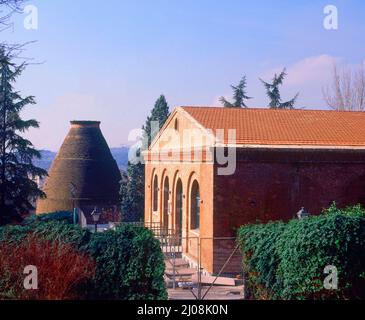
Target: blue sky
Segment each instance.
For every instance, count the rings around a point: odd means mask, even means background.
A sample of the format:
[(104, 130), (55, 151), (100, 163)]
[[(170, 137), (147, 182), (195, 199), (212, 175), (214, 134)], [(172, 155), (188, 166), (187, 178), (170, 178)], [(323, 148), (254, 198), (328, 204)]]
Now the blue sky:
[[(102, 130), (110, 146), (115, 147), (127, 143), (130, 130), (141, 127), (154, 103), (161, 93), (165, 94), (171, 108), (180, 105), (219, 105), (218, 99), (220, 95), (231, 96), (229, 85), (237, 83), (243, 74), (247, 74), (248, 94), (255, 98), (249, 102), (249, 106), (266, 107), (267, 101), (259, 76), (269, 81), (274, 72), (286, 66), (288, 70), (288, 78), (282, 90), (283, 98), (291, 98), (298, 90), (300, 94), (297, 106), (309, 108), (326, 108), (321, 91), (328, 83), (333, 62), (337, 61), (341, 65), (352, 65), (360, 63), (365, 59), (365, 1), (359, 0), (328, 1), (280, 0), (273, 1), (213, 0), (110, 0), (104, 2), (93, 0), (29, 0), (29, 4), (36, 5), (39, 15), (39, 30), (26, 30), (23, 26), (24, 15), (13, 16), (14, 27), (0, 33), (1, 40), (15, 42), (38, 41), (28, 46), (25, 55), (43, 63), (30, 66), (19, 81), (18, 88), (25, 94), (36, 95), (37, 105), (29, 107), (24, 113), (24, 117), (34, 117), (40, 121), (42, 127), (27, 134), (38, 148), (58, 149), (69, 128), (69, 120), (102, 120)], [(330, 31), (323, 28), (323, 8), (329, 4), (337, 5), (339, 15), (339, 29)]]

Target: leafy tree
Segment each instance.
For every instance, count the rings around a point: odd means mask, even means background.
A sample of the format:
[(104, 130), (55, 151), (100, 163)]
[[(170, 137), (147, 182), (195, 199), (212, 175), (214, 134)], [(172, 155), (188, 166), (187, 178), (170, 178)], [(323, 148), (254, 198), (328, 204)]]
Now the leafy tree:
[(293, 109), (296, 101), (299, 95), (299, 93), (296, 94), (294, 98), (288, 101), (282, 103), (280, 91), (279, 90), (279, 86), (281, 86), (286, 75), (286, 69), (284, 69), (279, 75), (275, 74), (272, 83), (268, 83), (260, 79), (261, 81), (264, 85), (265, 86), (267, 95), (270, 99), (269, 108), (276, 109)]
[(246, 80), (246, 76), (243, 76), (243, 77), (238, 85), (236, 86), (231, 85), (231, 87), (233, 91), (233, 102), (228, 101), (223, 97), (220, 98), (220, 102), (222, 103), (224, 107), (229, 108), (247, 108), (245, 101), (246, 100), (252, 99), (252, 97), (248, 97), (246, 93), (246, 87), (247, 85)]
[(45, 197), (45, 195), (38, 187), (35, 179), (47, 175), (46, 171), (33, 165), (33, 159), (41, 157), (40, 153), (35, 149), (30, 141), (20, 135), (31, 128), (39, 128), (38, 122), (34, 119), (28, 120), (21, 119), (20, 113), (27, 105), (35, 103), (34, 97), (30, 96), (24, 98), (13, 88), (13, 84), (26, 67), (26, 62), (18, 65), (12, 62), (13, 55), (0, 46), (0, 225), (7, 223), (14, 219), (20, 219), (22, 215), (27, 213), (34, 208), (33, 204), (38, 197)]
[[(143, 220), (144, 214), (144, 191), (145, 181), (144, 164), (139, 162), (137, 163), (133, 163), (129, 162), (127, 170), (127, 175), (124, 174), (124, 178), (122, 178), (120, 192), (122, 213), (124, 221), (139, 221)], [(142, 128), (143, 132), (142, 147), (137, 152), (137, 156), (139, 157), (141, 152), (147, 149), (158, 132), (163, 126), (169, 115), (169, 107), (165, 98), (162, 94), (157, 100), (151, 112), (150, 116), (148, 116), (145, 124)]]

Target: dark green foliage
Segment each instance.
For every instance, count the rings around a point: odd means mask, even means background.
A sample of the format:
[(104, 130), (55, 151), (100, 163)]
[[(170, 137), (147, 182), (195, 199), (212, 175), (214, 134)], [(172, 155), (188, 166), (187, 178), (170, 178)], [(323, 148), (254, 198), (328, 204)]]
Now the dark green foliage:
[(159, 131), (162, 127), (169, 116), (169, 108), (168, 104), (164, 95), (161, 95), (155, 103), (154, 107), (151, 112), (151, 114), (147, 119), (145, 125), (142, 127), (144, 136), (143, 137), (143, 145), (142, 150), (146, 150), (149, 146)]
[(120, 192), (121, 204), (121, 209), (124, 222), (138, 222), (143, 220), (144, 212), (144, 190), (145, 184), (144, 164), (140, 163), (134, 163), (136, 164), (129, 163), (126, 176), (121, 182)]
[(224, 107), (229, 108), (243, 108), (241, 107), (247, 108), (247, 106), (245, 100), (248, 100), (253, 98), (246, 95), (246, 76), (243, 76), (239, 84), (236, 86), (231, 85), (231, 87), (233, 91), (233, 102), (230, 102), (223, 97), (220, 98), (220, 102), (222, 103)]
[[(365, 211), (359, 206), (352, 207), (342, 210), (333, 205), (320, 216), (314, 216), (300, 220), (293, 220), (288, 223), (277, 222), (264, 225), (251, 225), (242, 227), (239, 232), (239, 239), (244, 258), (244, 269), (247, 279), (248, 290), (252, 298), (260, 299), (342, 299), (365, 298)], [(324, 272), (324, 267), (332, 265), (338, 269), (338, 290), (328, 290), (324, 288), (323, 282), (327, 275)]]
[(333, 202), (329, 208), (325, 210), (324, 211), (325, 214), (342, 214), (347, 216), (360, 217), (364, 217), (365, 219), (365, 211), (363, 207), (359, 204), (354, 206), (347, 207), (342, 209), (338, 208), (335, 202)]
[(279, 263), (279, 258), (276, 252), (276, 245), (281, 233), (285, 227), (283, 223), (277, 222), (279, 223), (271, 223), (264, 225), (251, 225), (243, 227), (239, 230), (239, 238), (241, 249), (243, 252), (243, 273), (247, 276), (246, 283), (247, 288), (246, 289), (252, 297), (257, 299), (261, 298), (265, 298), (272, 295), (275, 299), (275, 292), (280, 291), (280, 279), (277, 278), (277, 270)]
[(44, 197), (45, 195), (38, 187), (34, 179), (38, 177), (42, 177), (46, 175), (46, 171), (33, 165), (33, 159), (40, 158), (40, 153), (35, 149), (30, 141), (20, 135), (31, 128), (38, 128), (39, 124), (36, 120), (22, 120), (20, 116), (21, 111), (28, 105), (35, 103), (34, 97), (30, 96), (22, 98), (18, 92), (14, 90), (13, 85), (16, 80), (21, 74), (25, 68), (26, 64), (15, 65), (11, 60), (12, 56), (12, 52), (7, 52), (4, 47), (0, 45), (0, 226), (15, 220), (20, 221), (23, 214), (25, 214), (34, 209), (33, 204), (38, 197)]
[(144, 216), (144, 192), (145, 180), (144, 163), (141, 163), (141, 151), (148, 149), (150, 144), (169, 116), (169, 107), (164, 96), (162, 94), (156, 102), (155, 105), (147, 119), (145, 125), (142, 127), (143, 131), (142, 147), (136, 150), (136, 159), (132, 159), (128, 164), (127, 175), (122, 177), (120, 191), (121, 205), (123, 220), (129, 222), (142, 221)]
[(21, 241), (28, 233), (32, 233), (41, 237), (46, 240), (55, 240), (72, 245), (78, 249), (86, 249), (91, 238), (91, 234), (87, 229), (82, 229), (77, 225), (70, 224), (70, 219), (65, 220), (65, 216), (71, 213), (56, 213), (42, 216), (33, 216), (24, 220), (21, 225), (10, 225), (0, 228), (0, 241), (6, 239), (10, 241)]
[(73, 223), (73, 212), (63, 211), (59, 211), (61, 212), (56, 212), (47, 214), (37, 215), (32, 215), (26, 218), (24, 222), (25, 223), (31, 223), (34, 221), (40, 221), (44, 222), (55, 221), (63, 221), (68, 223), (71, 224)]
[(164, 260), (159, 243), (153, 236), (151, 231), (146, 229), (129, 226), (121, 226), (115, 231), (110, 231), (93, 236), (89, 249), (92, 256), (96, 257), (97, 266), (95, 284), (97, 294), (92, 298), (105, 299), (150, 300), (167, 298), (163, 279), (164, 269)]
[(296, 101), (299, 95), (299, 93), (292, 99), (288, 101), (282, 103), (281, 96), (279, 89), (279, 86), (281, 86), (286, 75), (286, 70), (284, 69), (279, 75), (275, 74), (272, 83), (268, 83), (260, 79), (261, 81), (264, 85), (265, 86), (267, 95), (270, 99), (269, 108), (276, 109), (293, 109)]
[(0, 228), (0, 241), (21, 242), (30, 232), (44, 239), (69, 244), (81, 252), (89, 255), (96, 260), (96, 272), (95, 277), (85, 289), (85, 299), (151, 300), (167, 298), (163, 275), (165, 266), (164, 259), (159, 242), (153, 236), (152, 232), (148, 229), (129, 226), (120, 226), (115, 231), (93, 234), (86, 229), (82, 229), (77, 225), (71, 224), (64, 220), (68, 213), (58, 213), (37, 217), (28, 218), (20, 225), (10, 225)]

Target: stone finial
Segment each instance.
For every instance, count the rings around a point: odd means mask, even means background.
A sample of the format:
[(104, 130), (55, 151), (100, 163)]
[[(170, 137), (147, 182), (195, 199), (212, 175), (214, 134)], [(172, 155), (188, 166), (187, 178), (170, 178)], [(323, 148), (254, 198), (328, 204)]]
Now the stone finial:
[(297, 215), (298, 219), (302, 219), (307, 217), (310, 216), (310, 213), (307, 211), (306, 210), (303, 206), (300, 211), (299, 209), (299, 211), (295, 214)]

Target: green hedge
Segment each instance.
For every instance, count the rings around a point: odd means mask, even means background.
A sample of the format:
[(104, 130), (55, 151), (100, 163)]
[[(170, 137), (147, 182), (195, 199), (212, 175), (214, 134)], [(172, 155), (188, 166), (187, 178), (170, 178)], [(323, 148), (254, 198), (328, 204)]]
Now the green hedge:
[(76, 249), (87, 250), (89, 243), (91, 240), (92, 235), (87, 229), (82, 229), (77, 225), (70, 224), (63, 217), (59, 217), (57, 212), (52, 218), (52, 214), (46, 215), (45, 217), (39, 216), (41, 217), (32, 216), (31, 218), (25, 219), (21, 225), (8, 225), (4, 227), (0, 227), (0, 241), (21, 241), (29, 233), (39, 236), (47, 240), (54, 240), (73, 245)]
[[(246, 276), (247, 294), (254, 299), (330, 299), (365, 298), (365, 211), (359, 206), (352, 207), (342, 210), (333, 205), (320, 216), (314, 216), (299, 220), (293, 220), (287, 223), (277, 222), (264, 225), (250, 225), (241, 227), (238, 233), (239, 242), (243, 256), (244, 272)], [(338, 271), (338, 290), (328, 290), (324, 288), (323, 282), (327, 276), (324, 272), (324, 268), (330, 265), (335, 266)]]
[(123, 226), (114, 231), (109, 231), (97, 234), (93, 236), (88, 249), (92, 256), (96, 258), (97, 270), (96, 268), (95, 286), (96, 290), (92, 291), (97, 294), (91, 298), (102, 299), (113, 299), (144, 300), (167, 299), (165, 284), (163, 278), (165, 265), (164, 264), (164, 258), (158, 240), (154, 239), (152, 232), (147, 229), (129, 226)]
[(33, 215), (25, 219), (25, 223), (31, 223), (35, 221), (49, 222), (54, 221), (62, 221), (66, 222), (70, 224), (73, 224), (73, 212), (65, 211), (58, 211), (60, 212), (55, 212), (46, 214), (38, 215)]
[(166, 299), (167, 295), (163, 277), (165, 268), (163, 255), (158, 241), (153, 236), (151, 231), (143, 228), (128, 226), (120, 226), (115, 231), (111, 230), (103, 233), (93, 234), (86, 229), (82, 229), (77, 225), (72, 225), (64, 214), (58, 214), (41, 217), (33, 217), (25, 220), (22, 225), (5, 226), (0, 228), (0, 241), (19, 242), (28, 234), (32, 233), (40, 236), (44, 239), (58, 241), (72, 245), (81, 252), (85, 252), (94, 258), (96, 262), (96, 276), (85, 290), (85, 296), (81, 299), (136, 299), (143, 300)]

